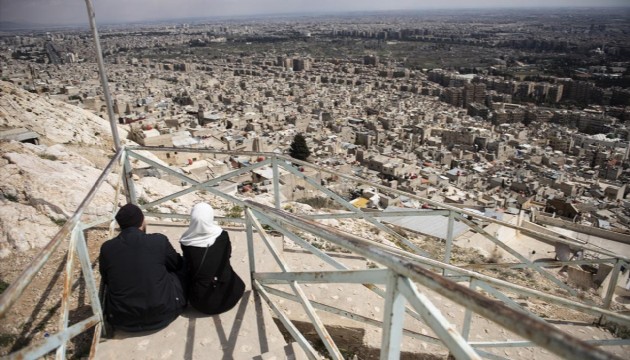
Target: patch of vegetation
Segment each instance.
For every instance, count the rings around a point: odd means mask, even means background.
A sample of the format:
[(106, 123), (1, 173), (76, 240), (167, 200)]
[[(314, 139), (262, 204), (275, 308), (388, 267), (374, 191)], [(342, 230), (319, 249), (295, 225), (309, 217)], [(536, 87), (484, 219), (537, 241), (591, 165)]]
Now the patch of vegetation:
[(2, 280), (0, 280), (0, 294), (1, 294), (8, 288), (10, 284)]
[(330, 209), (344, 209), (341, 205), (335, 201), (327, 197), (317, 196), (318, 197), (304, 198), (295, 201), (297, 202), (309, 205), (310, 206), (315, 209), (323, 209), (321, 208)]
[(243, 208), (237, 205), (235, 205), (226, 212), (225, 216), (229, 218), (242, 218), (243, 210)]
[(630, 327), (610, 322), (607, 322), (607, 323), (603, 325), (603, 328), (609, 331), (616, 337), (624, 339), (630, 339)]
[(49, 215), (49, 219), (54, 223), (59, 226), (63, 226), (67, 221), (67, 219), (61, 218), (57, 218), (50, 216)]
[(2, 348), (7, 347), (11, 345), (16, 341), (17, 337), (16, 335), (12, 334), (4, 334), (0, 333), (0, 348)]
[(53, 161), (59, 160), (58, 159), (57, 155), (56, 157), (55, 155), (42, 153), (43, 154), (39, 154), (39, 157), (45, 159)]
[(4, 198), (12, 202), (18, 202), (18, 200), (19, 200), (17, 196), (12, 194), (4, 194)]
[(144, 205), (148, 203), (148, 200), (147, 199), (143, 197), (139, 197), (137, 200), (137, 204), (140, 205)]
[(277, 236), (281, 235), (281, 233), (273, 228), (273, 227), (267, 224), (262, 224), (262, 228), (264, 229), (266, 233), (273, 236)]

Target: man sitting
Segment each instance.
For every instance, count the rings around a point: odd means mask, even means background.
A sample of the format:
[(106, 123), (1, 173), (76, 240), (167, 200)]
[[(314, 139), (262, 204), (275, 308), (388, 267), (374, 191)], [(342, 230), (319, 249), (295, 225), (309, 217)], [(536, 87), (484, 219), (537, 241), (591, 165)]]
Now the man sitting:
[(185, 279), (184, 269), (182, 257), (176, 252), (164, 234), (145, 234), (146, 224), (141, 209), (133, 204), (127, 204), (120, 208), (115, 218), (122, 230), (118, 236), (105, 242), (100, 249), (99, 269), (102, 281), (106, 285), (104, 317), (116, 329), (127, 331), (157, 330), (166, 326), (178, 316), (186, 305), (185, 292), (181, 279)]

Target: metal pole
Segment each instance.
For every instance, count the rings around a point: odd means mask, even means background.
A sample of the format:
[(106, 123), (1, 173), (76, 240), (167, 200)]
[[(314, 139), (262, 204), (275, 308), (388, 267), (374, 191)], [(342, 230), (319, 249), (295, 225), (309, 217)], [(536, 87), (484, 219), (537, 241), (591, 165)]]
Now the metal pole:
[[(470, 333), (472, 318), (472, 312), (470, 308), (466, 308), (464, 318), (462, 330), (462, 337), (467, 341)], [(476, 287), (478, 280), (473, 278), (470, 278), (469, 287), (472, 291), (476, 291)]]
[[(84, 277), (88, 293), (93, 314), (99, 316), (100, 324), (103, 324), (103, 314), (101, 304), (101, 300), (99, 299), (98, 290), (91, 265), (90, 257), (83, 230), (78, 231), (78, 236), (76, 245), (76, 249), (80, 263), (83, 276)], [(100, 338), (100, 330), (94, 333), (95, 338)], [(96, 341), (98, 344), (98, 339)]]
[(398, 281), (400, 290), (413, 308), (421, 315), (425, 322), (431, 329), (442, 341), (456, 359), (481, 359), (475, 351), (457, 331), (454, 325), (449, 322), (440, 311), (429, 299), (425, 294), (419, 292), (416, 286), (407, 278), (399, 277)]
[(85, 0), (90, 26), (94, 39), (95, 46), (100, 78), (103, 90), (107, 109), (115, 148), (117, 152), (121, 147), (120, 140), (116, 123), (116, 118), (114, 114), (111, 98), (108, 85), (108, 82), (104, 66), (98, 31), (96, 26), (94, 9), (91, 0)]
[(622, 261), (618, 259), (612, 271), (609, 282), (608, 287), (603, 304), (605, 309), (609, 309), (611, 304), (612, 298), (614, 294), (616, 288), (621, 267)]
[[(453, 238), (454, 218), (455, 215), (453, 211), (450, 211), (448, 216), (447, 237), (445, 247), (444, 263), (449, 264), (451, 255)], [(446, 269), (443, 270), (443, 275), (449, 275)]]
[(387, 290), (385, 300), (383, 326), (380, 360), (395, 359), (400, 357), (403, 330), (403, 325), (405, 309), (405, 299), (398, 289), (398, 281), (399, 277), (394, 271), (389, 271), (389, 278), (387, 284)]
[(127, 201), (135, 205), (138, 205), (138, 199), (132, 177), (132, 167), (129, 158), (128, 152), (124, 149), (122, 150), (123, 154), (122, 158), (123, 166), (123, 182), (126, 192)]
[(249, 208), (245, 208), (244, 215), (245, 215), (246, 227), (247, 246), (248, 252), (248, 256), (250, 275), (250, 279), (252, 279), (256, 271), (255, 266), (255, 256), (253, 236), (252, 220), (253, 214)]
[[(66, 332), (68, 328), (69, 308), (72, 284), (73, 276), (73, 267), (75, 251), (77, 239), (77, 234), (80, 230), (77, 224), (71, 233), (69, 247), (67, 251), (66, 264), (66, 271), (62, 296), (62, 306), (60, 324), (60, 332), (62, 333)], [(56, 359), (61, 360), (66, 358), (66, 342), (62, 342), (56, 352)]]
[(279, 176), (278, 163), (278, 159), (276, 155), (275, 157), (274, 155), (272, 164), (273, 174), (273, 182), (274, 200), (274, 204), (276, 209), (280, 209), (281, 204), (280, 195)]

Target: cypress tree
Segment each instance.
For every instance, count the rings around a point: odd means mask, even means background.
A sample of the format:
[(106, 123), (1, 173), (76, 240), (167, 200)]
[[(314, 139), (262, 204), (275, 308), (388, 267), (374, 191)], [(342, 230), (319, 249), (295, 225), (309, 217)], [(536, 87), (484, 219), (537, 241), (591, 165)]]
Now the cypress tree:
[(289, 151), (290, 156), (296, 159), (304, 161), (310, 156), (310, 151), (308, 147), (305, 139), (302, 134), (296, 134), (290, 146)]

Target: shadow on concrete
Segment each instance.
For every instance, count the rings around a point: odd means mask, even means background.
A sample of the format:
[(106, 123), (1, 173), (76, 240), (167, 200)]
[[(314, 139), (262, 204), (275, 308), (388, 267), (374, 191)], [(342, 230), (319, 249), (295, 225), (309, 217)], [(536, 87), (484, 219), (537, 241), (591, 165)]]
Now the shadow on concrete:
[[(221, 346), (224, 351), (222, 359), (233, 359), (233, 355), (237, 340), (249, 302), (252, 293), (251, 289), (244, 292), (244, 294), (236, 308), (236, 314), (227, 320), (232, 320), (232, 324), (225, 324), (226, 317), (221, 318), (221, 314), (215, 315), (208, 315), (200, 312), (189, 306), (181, 316), (188, 319), (184, 359), (188, 360), (193, 359), (194, 348), (196, 339), (195, 338), (197, 323), (204, 321), (212, 321), (216, 330)], [(259, 307), (258, 301), (255, 302), (256, 312), (256, 317), (258, 321), (257, 331), (260, 339), (265, 337), (265, 332), (263, 316)], [(261, 339), (261, 353), (267, 352), (262, 350), (263, 344)], [(268, 347), (265, 342), (264, 347), (266, 350)], [(229, 312), (235, 311), (232, 308)], [(226, 332), (229, 328), (229, 334)]]

